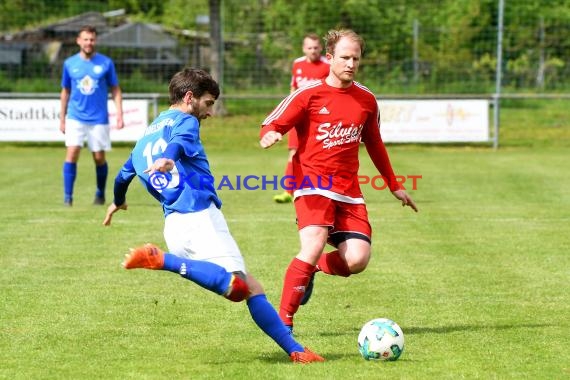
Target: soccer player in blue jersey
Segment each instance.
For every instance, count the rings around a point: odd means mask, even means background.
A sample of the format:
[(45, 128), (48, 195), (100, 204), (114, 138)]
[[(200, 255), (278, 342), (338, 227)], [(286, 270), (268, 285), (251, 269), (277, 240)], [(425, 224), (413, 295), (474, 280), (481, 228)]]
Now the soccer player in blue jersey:
[(129, 157), (115, 179), (113, 203), (109, 205), (103, 224), (110, 225), (114, 212), (127, 209), (126, 194), (130, 183), (137, 175), (150, 194), (161, 203), (165, 216), (164, 236), (169, 252), (164, 252), (157, 246), (148, 244), (132, 250), (126, 256), (123, 266), (127, 269), (141, 268), (170, 271), (194, 282), (204, 288), (235, 302), (246, 300), (251, 316), (260, 329), (273, 339), (290, 357), (293, 362), (304, 363), (324, 361), (322, 357), (303, 347), (294, 339), (265, 295), (261, 284), (246, 270), (244, 260), (220, 210), (221, 202), (214, 188), (213, 178), (205, 152), (200, 139), (200, 121), (212, 115), (213, 106), (220, 93), (218, 84), (203, 70), (187, 68), (174, 75), (169, 84), (169, 96), (170, 108), (160, 114), (146, 130), (143, 137), (137, 142)]
[(63, 66), (60, 98), (61, 102), (60, 119), (60, 131), (65, 135), (66, 155), (63, 167), (64, 189), (64, 203), (67, 207), (73, 204), (73, 190), (77, 172), (77, 164), (81, 150), (86, 139), (94, 160), (96, 172), (96, 191), (94, 204), (101, 205), (105, 204), (105, 188), (108, 172), (108, 167), (105, 154), (111, 147), (107, 99), (110, 90), (117, 110), (117, 129), (123, 128), (122, 96), (113, 61), (108, 57), (95, 51), (97, 31), (93, 26), (85, 26), (80, 31), (76, 40), (80, 49), (78, 53), (66, 59)]

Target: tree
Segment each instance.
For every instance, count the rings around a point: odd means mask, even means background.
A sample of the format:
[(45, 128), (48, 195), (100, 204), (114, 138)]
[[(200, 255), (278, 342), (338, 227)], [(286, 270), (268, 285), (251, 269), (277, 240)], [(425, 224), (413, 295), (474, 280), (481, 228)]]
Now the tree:
[[(222, 30), (221, 7), (221, 0), (209, 0), (210, 37), (211, 55), (211, 74), (216, 81), (222, 86), (223, 74), (223, 60), (222, 55), (223, 47)], [(215, 113), (222, 116), (227, 113), (221, 98), (216, 103), (214, 110)]]

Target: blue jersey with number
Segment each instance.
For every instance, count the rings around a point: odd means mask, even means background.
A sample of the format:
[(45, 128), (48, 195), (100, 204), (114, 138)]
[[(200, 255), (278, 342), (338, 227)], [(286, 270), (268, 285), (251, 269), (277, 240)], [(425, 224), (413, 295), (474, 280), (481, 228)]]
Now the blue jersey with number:
[[(200, 140), (199, 129), (199, 121), (193, 116), (177, 110), (169, 110), (161, 113), (152, 124), (148, 126), (143, 137), (136, 144), (129, 158), (115, 179), (115, 204), (120, 205), (124, 203), (124, 197), (130, 181), (137, 175), (150, 194), (154, 196), (163, 206), (165, 216), (173, 212), (185, 213), (201, 211), (209, 207), (212, 202), (220, 209), (222, 203), (215, 190), (214, 181), (205, 152)], [(163, 157), (163, 153), (169, 144), (177, 144), (183, 149), (175, 163), (175, 168), (169, 173), (156, 172), (151, 175), (143, 172), (157, 159)]]
[(92, 56), (90, 60), (84, 60), (78, 52), (64, 61), (61, 86), (70, 89), (70, 97), (68, 105), (67, 118), (73, 119), (88, 124), (109, 124), (107, 101), (108, 103), (108, 92), (110, 87), (118, 86), (118, 81), (114, 65), (110, 58), (102, 54), (97, 53)]

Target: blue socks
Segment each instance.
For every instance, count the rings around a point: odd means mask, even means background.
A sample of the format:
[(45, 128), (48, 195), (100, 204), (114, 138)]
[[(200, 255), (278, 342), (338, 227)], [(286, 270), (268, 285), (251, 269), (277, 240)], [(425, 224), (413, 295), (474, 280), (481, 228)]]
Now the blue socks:
[(293, 338), (289, 331), (285, 326), (274, 308), (268, 301), (265, 294), (259, 294), (248, 299), (247, 303), (251, 316), (260, 329), (266, 333), (269, 336), (289, 355), (294, 352), (304, 352), (304, 348), (297, 342)]
[(171, 272), (178, 273), (183, 277), (194, 282), (202, 287), (219, 295), (223, 295), (227, 290), (233, 273), (227, 272), (224, 268), (216, 264), (208, 262), (182, 258), (169, 253), (164, 253), (164, 269)]
[(63, 167), (64, 194), (64, 201), (71, 201), (73, 196), (73, 192), (74, 184), (77, 172), (77, 164), (69, 162), (64, 162)]
[[(228, 272), (222, 267), (213, 263), (202, 261), (182, 258), (169, 253), (165, 253), (163, 270), (178, 273), (183, 277), (219, 295), (223, 295), (227, 290), (233, 273)], [(248, 308), (253, 320), (262, 331), (270, 337), (289, 355), (294, 352), (304, 352), (304, 348), (293, 338), (290, 332), (283, 323), (275, 309), (268, 301), (265, 294), (260, 294), (252, 297), (247, 300)]]
[[(68, 162), (64, 162), (63, 167), (64, 196), (64, 201), (71, 201), (73, 197), (74, 184), (77, 174), (77, 163)], [(103, 198), (105, 197), (105, 188), (108, 175), (108, 165), (106, 162), (100, 166), (96, 166), (96, 185), (97, 183), (96, 197)]]
[(103, 198), (105, 197), (105, 189), (108, 173), (108, 165), (106, 161), (103, 165), (97, 166), (96, 167), (96, 182), (97, 184), (96, 197)]

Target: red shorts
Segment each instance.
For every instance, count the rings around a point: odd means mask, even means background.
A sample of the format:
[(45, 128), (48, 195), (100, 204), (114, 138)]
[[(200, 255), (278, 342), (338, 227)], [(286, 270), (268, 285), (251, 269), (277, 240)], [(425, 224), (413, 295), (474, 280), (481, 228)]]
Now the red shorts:
[(296, 210), (298, 229), (300, 230), (305, 227), (310, 226), (329, 226), (329, 239), (328, 243), (336, 247), (341, 242), (351, 238), (358, 238), (370, 242), (372, 233), (365, 204), (352, 204), (338, 201), (319, 195), (305, 195), (295, 199), (294, 205)]
[(295, 128), (291, 128), (287, 133), (288, 137), (288, 148), (289, 150), (293, 149), (297, 150), (299, 145), (298, 138), (298, 136)]

